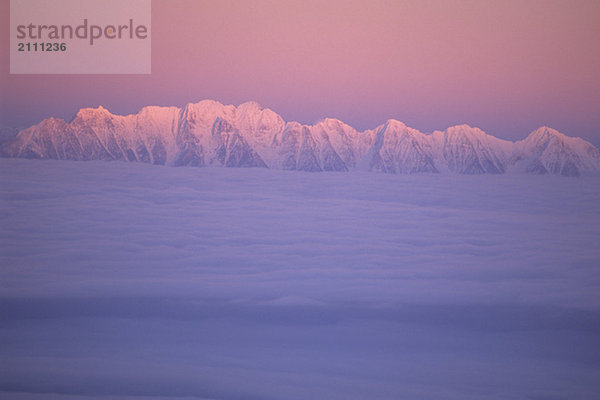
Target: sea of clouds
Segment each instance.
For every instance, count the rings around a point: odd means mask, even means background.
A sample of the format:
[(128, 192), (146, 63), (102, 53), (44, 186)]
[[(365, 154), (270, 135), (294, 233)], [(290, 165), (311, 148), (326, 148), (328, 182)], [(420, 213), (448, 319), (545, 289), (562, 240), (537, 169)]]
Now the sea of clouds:
[(217, 399), (221, 400), (380, 399), (515, 399), (550, 400), (596, 397), (600, 389), (600, 178), (517, 175), (391, 175), (367, 173), (307, 173), (259, 169), (175, 168), (115, 162), (84, 162), (0, 159), (0, 397), (10, 399)]

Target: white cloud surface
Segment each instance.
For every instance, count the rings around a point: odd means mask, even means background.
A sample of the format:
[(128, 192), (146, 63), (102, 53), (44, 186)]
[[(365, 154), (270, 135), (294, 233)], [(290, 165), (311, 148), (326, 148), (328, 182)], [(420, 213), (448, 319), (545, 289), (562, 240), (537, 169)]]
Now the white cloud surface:
[(548, 176), (463, 176), (302, 173), (254, 169), (169, 168), (124, 163), (0, 160), (0, 234), (1, 358), (0, 389), (8, 398), (25, 399), (78, 396), (122, 398), (295, 399), (549, 399), (590, 398), (600, 390), (600, 247), (600, 179), (591, 177), (576, 179)]

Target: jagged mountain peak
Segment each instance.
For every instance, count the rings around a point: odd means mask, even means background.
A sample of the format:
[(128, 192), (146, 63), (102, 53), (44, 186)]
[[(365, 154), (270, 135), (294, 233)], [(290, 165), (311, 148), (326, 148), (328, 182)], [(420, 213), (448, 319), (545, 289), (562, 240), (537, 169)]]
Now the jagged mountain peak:
[(444, 143), (450, 143), (452, 142), (466, 144), (468, 143), (475, 146), (492, 146), (501, 152), (510, 153), (514, 142), (498, 138), (483, 131), (482, 129), (465, 124), (460, 124), (448, 128), (442, 132), (436, 132), (438, 137), (443, 137)]
[(456, 136), (470, 138), (478, 138), (491, 136), (486, 133), (478, 127), (474, 127), (467, 124), (458, 124), (460, 125), (451, 126), (444, 130), (445, 136)]
[(93, 118), (99, 116), (114, 116), (111, 112), (102, 106), (100, 105), (94, 108), (92, 107), (83, 108), (78, 111), (75, 115), (72, 120), (79, 119), (86, 119)]
[(269, 108), (263, 108), (258, 102), (248, 102), (240, 104), (235, 110), (236, 118), (242, 129), (246, 129), (255, 133), (258, 131), (273, 130), (276, 132), (281, 129), (281, 127), (285, 125), (285, 122), (281, 116)]
[(210, 99), (204, 99), (197, 102), (193, 102), (187, 103), (185, 107), (187, 108), (191, 108), (199, 110), (204, 110), (213, 109), (211, 110), (220, 109), (227, 107), (218, 101)]
[(531, 132), (526, 138), (516, 142), (518, 144), (526, 146), (545, 147), (553, 145), (583, 146), (592, 145), (580, 138), (568, 136), (552, 128), (546, 126), (542, 126)]
[(542, 174), (559, 174), (567, 176), (578, 176), (584, 173), (600, 171), (600, 151), (589, 143), (579, 138), (567, 136), (547, 126), (543, 126), (533, 131), (524, 139), (515, 143), (512, 161), (516, 169), (531, 173)]
[(26, 129), (29, 129), (33, 128), (37, 126), (43, 127), (44, 126), (50, 126), (58, 124), (63, 124), (67, 122), (63, 119), (54, 117), (50, 117), (43, 120), (37, 125), (35, 125)]
[(196, 103), (189, 103), (184, 106), (181, 113), (182, 117), (192, 122), (201, 119), (212, 123), (212, 120), (218, 117), (224, 118), (230, 118), (235, 115), (236, 107), (232, 105), (224, 105), (218, 101), (210, 100), (203, 100)]
[(291, 122), (287, 122), (285, 126), (285, 131), (294, 130), (300, 130), (306, 125), (304, 125), (299, 122), (295, 121), (289, 121)]
[(479, 128), (464, 124), (425, 134), (395, 119), (390, 119), (375, 129), (359, 132), (339, 119), (326, 118), (312, 125), (285, 121), (279, 114), (252, 101), (237, 105), (226, 105), (214, 100), (203, 100), (180, 107), (146, 106), (136, 114), (123, 116), (113, 114), (103, 107), (81, 109), (71, 121), (49, 118), (21, 132), (4, 143), (0, 151), (3, 156), (14, 157), (84, 160), (120, 160), (175, 165), (243, 167), (262, 167), (311, 171), (345, 171), (360, 169), (392, 173), (447, 172), (466, 174), (497, 173), (516, 171), (570, 175), (600, 171), (600, 151), (585, 140), (566, 136), (547, 126), (538, 128), (525, 139), (515, 143), (489, 135)]
[(145, 106), (135, 115), (154, 115), (167, 112), (172, 112), (181, 110), (177, 107), (173, 106), (155, 106), (151, 105), (149, 106)]
[(80, 112), (101, 112), (110, 113), (110, 111), (101, 105), (96, 106), (98, 107), (88, 107), (80, 109)]
[(459, 124), (448, 127), (446, 130), (461, 132), (481, 131), (481, 129), (477, 127), (474, 127), (468, 124), (464, 123), (463, 124)]
[(337, 125), (341, 124), (346, 125), (344, 122), (336, 118), (330, 117), (326, 117), (317, 122), (317, 123), (321, 123), (327, 125)]
[(314, 124), (316, 125), (327, 126), (335, 126), (346, 125), (344, 122), (336, 118), (330, 117), (326, 117), (316, 122), (318, 123)]
[(400, 137), (404, 136), (415, 137), (424, 137), (429, 136), (416, 129), (412, 128), (408, 126), (404, 123), (395, 119), (389, 119), (383, 124), (378, 126), (374, 131), (376, 135), (382, 135), (389, 138), (394, 137)]
[(314, 125), (314, 128), (323, 129), (327, 131), (334, 131), (357, 132), (353, 127), (340, 120), (336, 118), (327, 117), (320, 120)]
[(562, 136), (567, 136), (552, 128), (544, 125), (538, 128), (531, 132), (529, 136), (545, 135)]
[(259, 112), (263, 111), (263, 108), (258, 102), (254, 101), (247, 101), (237, 106), (237, 111), (242, 113), (255, 112)]
[(395, 119), (388, 119), (383, 126), (386, 127), (393, 128), (397, 128), (402, 129), (407, 127), (407, 125), (402, 122)]
[(527, 144), (539, 146), (560, 145), (565, 145), (576, 148), (589, 150), (592, 149), (599, 150), (590, 143), (578, 137), (574, 137), (566, 135), (552, 128), (545, 126), (543, 126), (533, 131), (524, 139), (516, 142), (518, 144)]
[(502, 140), (488, 134), (479, 128), (464, 124), (448, 127), (443, 131), (432, 132), (431, 139), (434, 149), (435, 166), (441, 171), (449, 171), (462, 174), (479, 174), (488, 173), (497, 174), (506, 172), (508, 167), (506, 162), (511, 150), (512, 142)]
[(554, 129), (547, 126), (543, 126), (536, 129), (529, 134), (524, 140), (529, 141), (534, 141), (538, 142), (542, 141), (546, 141), (554, 139), (565, 140), (569, 140), (569, 137), (565, 135)]
[[(383, 124), (374, 129), (376, 133), (392, 135), (397, 136), (406, 136), (423, 138), (431, 136), (424, 133), (418, 130), (408, 126), (405, 123), (395, 119), (389, 119)], [(422, 139), (424, 140), (430, 140), (429, 139)]]

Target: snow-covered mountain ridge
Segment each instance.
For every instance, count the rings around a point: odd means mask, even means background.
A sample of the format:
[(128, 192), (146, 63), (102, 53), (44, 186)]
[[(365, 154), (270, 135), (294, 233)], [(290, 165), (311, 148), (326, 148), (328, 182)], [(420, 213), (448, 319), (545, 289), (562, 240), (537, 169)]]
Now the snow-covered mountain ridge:
[(521, 141), (513, 142), (499, 139), (469, 125), (454, 126), (442, 131), (425, 134), (395, 120), (390, 120), (372, 130), (360, 132), (339, 120), (328, 118), (312, 125), (284, 121), (278, 114), (253, 102), (244, 103), (236, 107), (209, 100), (191, 103), (182, 108), (152, 106), (143, 108), (139, 113), (124, 116), (112, 114), (102, 107), (81, 109), (71, 121), (49, 118), (27, 129), (20, 131), (16, 137), (3, 145), (0, 154), (5, 157), (77, 160), (119, 160), (178, 166), (264, 167), (277, 169), (311, 171), (342, 171), (361, 170), (391, 173), (434, 173), (443, 172), (467, 174), (518, 172), (559, 174), (569, 176), (600, 172), (600, 150), (580, 138), (569, 137), (548, 127), (541, 127)]

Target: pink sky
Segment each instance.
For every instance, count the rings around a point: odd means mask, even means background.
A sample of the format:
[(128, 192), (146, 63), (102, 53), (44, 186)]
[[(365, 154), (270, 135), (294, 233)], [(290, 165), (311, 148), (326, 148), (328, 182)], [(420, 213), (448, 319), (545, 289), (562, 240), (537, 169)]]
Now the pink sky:
[(371, 128), (393, 117), (425, 132), (461, 123), (469, 123), (499, 137), (519, 139), (540, 125), (549, 125), (571, 136), (580, 136), (600, 145), (600, 1), (591, 1), (283, 1), (232, 1), (154, 0), (152, 27), (152, 75), (8, 75), (9, 0), (1, 0), (0, 124), (7, 125), (29, 125), (51, 115), (69, 119), (80, 107), (103, 105), (114, 113), (136, 113), (144, 104), (179, 105), (207, 98), (234, 104), (253, 99), (281, 114), (285, 119), (311, 123), (326, 116), (339, 118), (359, 129)]

